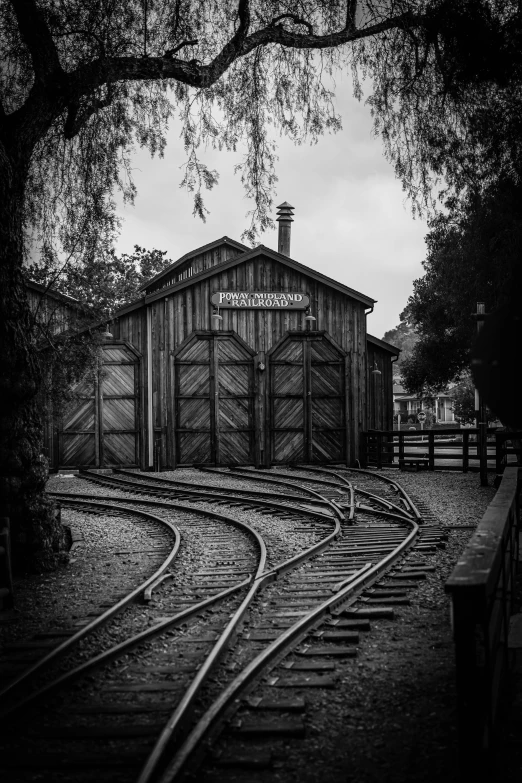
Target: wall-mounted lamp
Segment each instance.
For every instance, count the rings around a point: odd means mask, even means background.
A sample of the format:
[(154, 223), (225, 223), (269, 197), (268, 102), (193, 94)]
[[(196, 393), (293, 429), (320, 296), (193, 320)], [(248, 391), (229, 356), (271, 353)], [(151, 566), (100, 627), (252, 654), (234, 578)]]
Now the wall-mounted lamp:
[(106, 340), (113, 338), (113, 334), (109, 331), (109, 325), (107, 322), (105, 329), (105, 331), (101, 334), (102, 338), (103, 338)]
[(311, 314), (309, 308), (307, 311), (306, 309), (306, 314), (304, 319), (306, 326), (306, 330), (310, 330), (312, 325), (316, 320), (316, 318)]
[(371, 371), (372, 375), (377, 376), (382, 374), (380, 370), (379, 370), (375, 361), (374, 362), (374, 369)]
[(212, 314), (213, 324), (213, 329), (217, 329), (219, 325), (219, 321), (223, 321), (223, 317), (219, 314), (219, 310), (215, 310)]

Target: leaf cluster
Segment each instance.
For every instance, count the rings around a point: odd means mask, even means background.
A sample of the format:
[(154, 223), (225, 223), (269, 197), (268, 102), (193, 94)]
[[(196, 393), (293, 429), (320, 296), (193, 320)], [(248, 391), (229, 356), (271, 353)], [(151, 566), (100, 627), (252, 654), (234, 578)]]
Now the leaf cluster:
[(26, 273), (28, 278), (87, 304), (83, 324), (92, 324), (111, 317), (115, 310), (139, 296), (141, 286), (150, 278), (170, 264), (172, 260), (166, 257), (168, 252), (155, 249), (148, 250), (135, 244), (134, 253), (117, 255), (112, 249), (104, 255), (92, 254), (84, 255), (79, 263), (74, 263), (71, 259), (64, 263), (54, 253), (47, 253), (39, 261), (27, 266)]
[(522, 202), (522, 183), (502, 178), (482, 191), (470, 194), (460, 201), (451, 203), (451, 209), (433, 219), (427, 239), (427, 256), (423, 264), (426, 274), (413, 283), (413, 291), (403, 315), (419, 334), (419, 341), (403, 366), (403, 375), (407, 388), (412, 392), (418, 392), (425, 388), (440, 390), (469, 367), (471, 346), (477, 331), (477, 323), (473, 316), (478, 301), (485, 303), (486, 312), (519, 306), (522, 289), (522, 214), (519, 207)]

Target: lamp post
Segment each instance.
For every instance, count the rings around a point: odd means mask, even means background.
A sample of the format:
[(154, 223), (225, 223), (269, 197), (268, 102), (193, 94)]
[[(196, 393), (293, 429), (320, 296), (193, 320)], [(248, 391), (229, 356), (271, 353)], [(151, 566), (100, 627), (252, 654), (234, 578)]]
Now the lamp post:
[[(486, 407), (479, 390), (475, 387), (475, 410), (477, 430), (477, 450), (479, 458), (480, 472), (480, 480), (481, 486), (488, 486), (487, 471), (487, 422)], [(485, 316), (485, 303), (481, 302), (477, 302), (476, 318), (477, 320), (477, 334), (480, 334), (483, 324)]]

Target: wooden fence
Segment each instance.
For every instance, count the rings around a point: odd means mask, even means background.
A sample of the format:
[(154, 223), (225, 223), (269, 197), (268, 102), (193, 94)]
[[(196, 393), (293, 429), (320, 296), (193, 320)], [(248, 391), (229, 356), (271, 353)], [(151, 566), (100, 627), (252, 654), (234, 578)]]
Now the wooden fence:
[[(410, 465), (434, 470), (438, 467), (466, 472), (480, 470), (480, 452), (478, 439), (479, 429), (467, 429), (457, 432), (451, 429), (438, 429), (421, 432), (417, 431), (408, 432), (372, 430), (361, 433), (361, 466), (366, 467), (374, 467), (397, 466), (402, 469)], [(487, 451), (488, 466), (498, 474), (502, 472), (508, 461), (509, 456), (520, 454), (519, 444), (522, 439), (522, 432), (499, 432), (493, 428), (488, 430)]]
[(519, 498), (522, 474), (516, 467), (507, 467), (498, 490), (447, 582), (445, 588), (451, 597), (453, 630), (455, 647), (459, 744), (459, 761), (462, 781), (479, 781), (495, 780), (494, 763), (499, 702), (508, 669), (508, 635), (519, 549)]

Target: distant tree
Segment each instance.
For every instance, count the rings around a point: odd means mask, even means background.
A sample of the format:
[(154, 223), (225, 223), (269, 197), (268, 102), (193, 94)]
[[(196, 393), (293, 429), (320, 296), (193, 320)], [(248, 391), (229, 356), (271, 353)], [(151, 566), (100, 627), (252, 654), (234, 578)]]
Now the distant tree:
[(173, 262), (167, 257), (167, 251), (147, 250), (135, 244), (134, 253), (117, 255), (113, 249), (104, 254), (91, 254), (74, 261), (70, 260), (64, 263), (56, 254), (49, 252), (39, 261), (26, 267), (25, 272), (27, 278), (43, 284), (51, 289), (78, 299), (90, 313), (93, 320), (110, 317), (117, 308), (133, 300), (139, 295), (141, 286), (149, 279)]
[[(451, 393), (453, 400), (452, 406), (456, 421), (462, 424), (468, 424), (475, 425), (476, 421), (475, 398), (475, 388), (469, 372), (466, 372), (459, 382), (451, 389)], [(497, 417), (486, 407), (487, 422), (491, 424), (498, 421)]]
[(405, 385), (412, 392), (430, 389), (432, 393), (444, 389), (450, 381), (457, 379), (469, 369), (471, 347), (478, 328), (472, 315), (479, 301), (484, 302), (488, 312), (520, 302), (522, 294), (522, 183), (504, 178), (494, 182), (480, 193), (474, 193), (459, 201), (448, 204), (449, 211), (436, 217), (431, 223), (427, 239), (428, 253), (423, 265), (426, 275), (414, 281), (414, 291), (403, 314), (420, 337), (411, 354), (404, 362), (402, 368)]
[(400, 320), (402, 321), (393, 329), (387, 331), (384, 335), (382, 339), (387, 342), (393, 345), (401, 350), (398, 360), (393, 363), (393, 375), (394, 379), (400, 378), (402, 374), (402, 368), (404, 361), (410, 357), (414, 347), (418, 340), (418, 336), (411, 325), (404, 320)]

